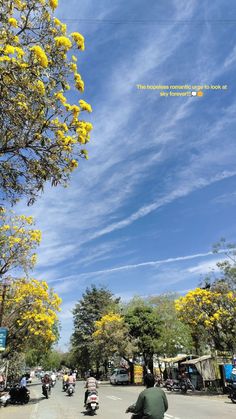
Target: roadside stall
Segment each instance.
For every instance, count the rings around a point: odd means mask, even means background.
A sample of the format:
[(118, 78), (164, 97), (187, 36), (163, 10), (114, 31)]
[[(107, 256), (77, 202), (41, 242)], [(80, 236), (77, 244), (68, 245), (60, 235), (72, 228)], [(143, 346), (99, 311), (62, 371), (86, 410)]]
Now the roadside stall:
[(181, 373), (181, 365), (180, 367), (181, 361), (182, 361), (186, 360), (193, 356), (190, 355), (182, 354), (175, 357), (165, 358), (159, 358), (159, 362), (161, 373), (162, 371), (163, 378), (164, 380), (169, 379), (179, 380), (178, 379)]
[(205, 355), (198, 358), (181, 362), (181, 366), (186, 368), (190, 379), (192, 383), (197, 390), (207, 387), (211, 385), (218, 388), (221, 377), (219, 367), (217, 363), (217, 360), (210, 355)]

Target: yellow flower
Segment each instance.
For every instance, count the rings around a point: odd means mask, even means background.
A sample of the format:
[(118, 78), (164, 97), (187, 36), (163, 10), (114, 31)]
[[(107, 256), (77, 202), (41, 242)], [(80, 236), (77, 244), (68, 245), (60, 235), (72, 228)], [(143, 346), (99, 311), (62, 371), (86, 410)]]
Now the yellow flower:
[(16, 28), (18, 25), (18, 23), (16, 19), (14, 18), (9, 18), (8, 21), (8, 23), (12, 26)]
[(93, 128), (93, 127), (92, 123), (86, 122), (85, 125), (87, 131), (90, 132)]
[(19, 37), (18, 36), (14, 36), (13, 39), (13, 40), (15, 43), (19, 43)]
[(6, 231), (10, 229), (10, 226), (8, 225), (3, 225), (1, 228), (1, 229)]
[(18, 56), (20, 57), (18, 58), (22, 58), (25, 53), (22, 48), (18, 47), (15, 47), (15, 51), (16, 51)]
[(30, 239), (33, 241), (37, 241), (35, 242), (40, 243), (41, 239), (41, 231), (39, 230), (32, 230), (28, 232), (30, 233)]
[(41, 95), (45, 95), (45, 87), (44, 83), (40, 80), (38, 80), (36, 84), (36, 86), (38, 90), (38, 91)]
[(49, 0), (49, 4), (52, 9), (55, 10), (58, 6), (58, 0)]
[(45, 51), (39, 46), (37, 45), (30, 48), (30, 49), (33, 53), (37, 61), (42, 67), (46, 68), (48, 65), (48, 59), (45, 53)]
[(75, 76), (75, 87), (82, 92), (84, 91), (84, 83), (79, 73), (76, 73)]
[(78, 167), (78, 162), (74, 159), (73, 158), (70, 162), (70, 164), (71, 168), (75, 168)]
[(57, 99), (62, 103), (64, 103), (62, 104), (66, 103), (67, 99), (66, 98), (63, 94), (62, 92), (58, 92), (53, 95), (57, 98), (55, 99)]
[(58, 18), (54, 18), (54, 22), (56, 26), (60, 26), (62, 24), (60, 20)]
[(31, 257), (31, 262), (34, 266), (36, 264), (37, 260), (37, 255), (35, 254), (34, 253)]
[(62, 47), (67, 51), (72, 47), (72, 43), (71, 43), (70, 39), (64, 36), (59, 36), (54, 38), (57, 47)]
[(81, 34), (77, 32), (73, 32), (72, 34), (71, 32), (71, 35), (76, 43), (79, 49), (81, 49), (83, 51), (85, 48), (84, 42), (84, 38)]
[(6, 45), (6, 47), (4, 49), (4, 53), (8, 55), (10, 54), (14, 54), (15, 50), (15, 49), (14, 47), (10, 45)]
[(85, 110), (89, 112), (93, 112), (92, 111), (91, 105), (86, 102), (83, 100), (79, 100), (79, 104), (82, 110)]
[(77, 65), (74, 63), (70, 63), (70, 69), (75, 73), (77, 70)]

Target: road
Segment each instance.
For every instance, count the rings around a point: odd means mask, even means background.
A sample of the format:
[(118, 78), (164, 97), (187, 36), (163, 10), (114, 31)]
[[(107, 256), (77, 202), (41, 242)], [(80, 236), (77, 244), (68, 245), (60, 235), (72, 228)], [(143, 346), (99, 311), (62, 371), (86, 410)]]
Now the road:
[[(76, 392), (72, 397), (68, 397), (62, 390), (61, 382), (57, 382), (56, 386), (52, 390), (52, 394), (47, 401), (41, 394), (41, 385), (37, 380), (29, 386), (30, 390), (31, 399), (29, 404), (24, 406), (9, 406), (0, 409), (0, 419), (78, 419), (86, 417), (83, 406), (84, 389), (82, 382), (76, 382)], [(164, 419), (208, 419), (212, 418), (217, 419), (235, 419), (236, 415), (236, 405), (232, 404), (230, 400), (223, 396), (216, 397), (195, 395), (191, 394), (187, 395), (183, 395), (176, 393), (167, 393), (169, 404), (169, 408)], [(99, 389), (100, 407), (97, 413), (97, 419), (130, 419), (131, 414), (125, 414), (125, 409), (131, 404), (136, 401), (138, 395), (144, 387), (126, 386), (112, 386), (108, 384), (101, 384)]]

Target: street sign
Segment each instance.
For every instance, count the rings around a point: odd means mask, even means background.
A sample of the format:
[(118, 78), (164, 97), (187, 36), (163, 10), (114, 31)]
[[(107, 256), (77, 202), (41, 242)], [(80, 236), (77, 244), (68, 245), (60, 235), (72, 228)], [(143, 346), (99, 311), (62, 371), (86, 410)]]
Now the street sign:
[(7, 328), (0, 328), (0, 351), (4, 351), (6, 348), (6, 342), (7, 332)]

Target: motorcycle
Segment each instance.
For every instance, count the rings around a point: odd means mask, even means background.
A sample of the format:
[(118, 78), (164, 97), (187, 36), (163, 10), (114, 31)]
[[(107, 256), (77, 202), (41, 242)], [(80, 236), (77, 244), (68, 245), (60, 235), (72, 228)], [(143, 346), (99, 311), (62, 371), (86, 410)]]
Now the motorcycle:
[(52, 380), (51, 385), (53, 388), (55, 386), (56, 382), (56, 380)]
[(86, 402), (86, 408), (87, 412), (91, 415), (94, 415), (96, 410), (99, 409), (99, 400), (97, 392), (93, 391), (88, 394)]
[(179, 381), (177, 380), (172, 380), (170, 379), (166, 380), (166, 381), (165, 385), (168, 391), (172, 391), (181, 392), (184, 394), (186, 394), (188, 390), (190, 390), (194, 391), (194, 387), (189, 378), (184, 378)]
[(10, 402), (10, 398), (11, 398), (8, 392), (3, 392), (2, 390), (2, 393), (0, 395), (0, 407), (3, 406), (5, 407)]
[(140, 418), (140, 414), (137, 414), (133, 413), (135, 408), (135, 404), (132, 405), (131, 405), (126, 409), (125, 413), (132, 413), (132, 415), (130, 419), (135, 419)]
[(67, 392), (68, 396), (72, 396), (74, 392), (75, 391), (74, 386), (73, 384), (69, 384), (67, 388)]
[(67, 390), (68, 384), (67, 383), (63, 381), (62, 390), (65, 391)]
[(44, 383), (42, 387), (42, 390), (43, 394), (46, 398), (47, 399), (48, 399), (50, 392), (50, 384), (48, 383)]
[(30, 391), (25, 387), (20, 387), (19, 385), (15, 385), (15, 386), (10, 388), (9, 392), (9, 396), (10, 396), (7, 400), (5, 405), (9, 403), (14, 404), (26, 404), (29, 402), (30, 398), (29, 393), (30, 395)]
[(228, 398), (230, 398), (232, 402), (232, 403), (236, 403), (236, 382), (231, 382), (233, 383), (228, 384), (227, 389), (228, 387), (229, 394)]

